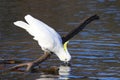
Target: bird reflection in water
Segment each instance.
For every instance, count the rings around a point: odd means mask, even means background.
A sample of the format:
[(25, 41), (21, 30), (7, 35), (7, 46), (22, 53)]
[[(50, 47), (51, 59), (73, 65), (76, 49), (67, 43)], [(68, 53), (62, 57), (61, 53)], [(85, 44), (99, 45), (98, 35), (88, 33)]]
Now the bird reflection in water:
[(60, 66), (59, 69), (59, 75), (60, 75), (59, 79), (69, 79), (70, 72), (71, 70), (70, 66)]
[(59, 72), (58, 70), (59, 74), (59, 75), (45, 74), (40, 75), (40, 78), (38, 79), (35, 80), (52, 80), (61, 79), (59, 80), (64, 79), (69, 79), (70, 72), (71, 70), (70, 66), (65, 66), (61, 65), (59, 68)]

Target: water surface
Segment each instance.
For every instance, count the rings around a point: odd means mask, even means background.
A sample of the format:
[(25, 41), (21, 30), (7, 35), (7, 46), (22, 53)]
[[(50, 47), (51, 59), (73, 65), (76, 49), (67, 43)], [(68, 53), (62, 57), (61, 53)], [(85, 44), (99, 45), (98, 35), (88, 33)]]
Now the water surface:
[[(73, 38), (70, 41), (68, 46), (69, 48), (69, 52), (71, 53), (72, 57), (71, 63), (72, 65), (71, 67), (65, 66), (61, 66), (61, 63), (56, 56), (57, 55), (53, 55), (50, 59), (43, 63), (42, 64), (43, 67), (50, 66), (57, 66), (60, 68), (59, 75), (44, 74), (40, 73), (22, 73), (12, 72), (0, 75), (1, 80), (59, 80), (71, 79), (98, 80), (120, 80), (120, 4), (119, 6), (120, 1), (118, 0), (68, 0), (59, 0), (55, 1), (51, 0), (13, 0), (11, 1), (7, 0), (4, 0), (0, 1), (0, 59), (15, 59), (24, 60), (25, 62), (33, 60), (37, 58), (43, 53), (40, 48), (36, 41), (34, 41), (30, 35), (24, 30), (17, 27), (13, 25), (13, 22), (17, 20), (24, 20), (23, 18), (26, 14), (30, 14), (35, 17), (43, 21), (47, 24), (52, 27), (58, 32), (59, 32), (61, 36), (65, 35), (70, 31), (79, 25), (81, 21), (85, 18), (90, 16), (94, 14), (98, 14), (99, 15), (101, 19), (97, 21), (95, 21), (90, 24), (81, 32)], [(1, 66), (7, 68), (14, 65), (0, 65)]]

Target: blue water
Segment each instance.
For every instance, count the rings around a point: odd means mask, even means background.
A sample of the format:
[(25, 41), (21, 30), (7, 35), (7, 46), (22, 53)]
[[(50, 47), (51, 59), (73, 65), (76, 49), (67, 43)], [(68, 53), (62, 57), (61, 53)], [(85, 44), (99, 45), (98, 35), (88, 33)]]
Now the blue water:
[[(65, 35), (75, 27), (77, 27), (83, 19), (94, 14), (98, 14), (100, 16), (100, 20), (94, 21), (88, 25), (85, 29), (73, 38), (70, 41), (68, 45), (68, 49), (72, 56), (71, 65), (70, 67), (60, 65), (62, 64), (56, 56), (56, 55), (51, 56), (51, 58), (42, 64), (43, 67), (50, 66), (55, 66), (59, 67), (59, 75), (46, 74), (42, 73), (28, 73), (12, 72), (1, 74), (0, 77), (1, 80), (70, 80), (78, 79), (85, 80), (120, 80), (120, 10), (119, 1), (117, 0), (82, 0), (84, 1), (78, 0), (68, 0), (70, 1), (65, 0), (51, 1), (46, 0), (42, 1), (41, 0), (37, 1), (33, 1), (31, 0), (27, 1), (21, 0), (22, 1), (17, 0), (13, 1), (6, 0), (0, 2), (0, 7), (1, 5), (0, 12), (1, 12), (0, 17), (0, 25), (1, 23), (0, 30), (0, 59), (15, 59), (22, 60), (26, 62), (33, 60), (34, 60), (43, 54), (43, 53), (36, 41), (34, 41), (30, 35), (24, 30), (18, 28), (12, 24), (14, 21), (19, 20), (23, 20), (23, 17), (28, 13), (43, 21), (54, 28), (57, 32), (59, 32), (61, 36)], [(14, 65), (4, 65), (0, 64), (0, 67), (8, 68), (9, 67)]]

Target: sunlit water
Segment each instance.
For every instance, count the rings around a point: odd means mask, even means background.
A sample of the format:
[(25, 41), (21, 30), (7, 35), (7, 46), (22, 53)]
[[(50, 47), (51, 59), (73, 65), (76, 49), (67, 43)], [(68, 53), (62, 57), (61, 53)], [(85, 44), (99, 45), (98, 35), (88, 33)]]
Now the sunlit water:
[[(0, 35), (0, 59), (16, 59), (23, 60), (26, 62), (33, 60), (39, 57), (43, 53), (40, 48), (36, 41), (32, 40), (32, 38), (28, 33), (21, 29), (16, 27), (11, 23), (15, 21), (23, 19), (24, 16), (29, 13), (30, 14), (42, 20), (49, 25), (56, 29), (61, 35), (65, 35), (75, 27), (85, 18), (94, 14), (98, 14), (99, 15), (101, 19), (98, 21), (94, 21), (90, 24), (81, 32), (72, 39), (70, 41), (68, 47), (70, 53), (71, 53), (72, 57), (71, 64), (72, 64), (70, 67), (66, 66), (62, 66), (61, 63), (56, 56), (57, 55), (53, 55), (50, 59), (43, 63), (42, 64), (43, 67), (50, 66), (57, 66), (60, 68), (59, 73), (59, 75), (55, 75), (39, 73), (21, 73), (13, 72), (2, 74), (0, 75), (0, 79), (3, 80), (56, 80), (61, 79), (59, 80), (71, 79), (92, 80), (120, 80), (120, 4), (119, 6), (120, 1), (116, 0), (68, 0), (70, 1), (64, 0), (58, 0), (57, 2), (46, 0), (41, 1), (41, 0), (36, 1), (28, 0), (30, 1), (20, 0), (14, 0), (12, 1), (6, 0), (0, 2)], [(0, 65), (2, 67), (8, 68), (9, 67), (14, 65)]]

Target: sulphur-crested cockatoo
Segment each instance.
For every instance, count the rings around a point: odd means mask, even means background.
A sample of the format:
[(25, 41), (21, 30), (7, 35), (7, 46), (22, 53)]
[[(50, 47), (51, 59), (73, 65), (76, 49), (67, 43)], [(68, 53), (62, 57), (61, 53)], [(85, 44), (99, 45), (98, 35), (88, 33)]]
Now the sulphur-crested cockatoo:
[[(44, 52), (49, 52), (49, 53), (51, 52), (56, 54), (60, 60), (66, 62), (70, 61), (71, 57), (65, 45), (65, 49), (62, 43), (62, 40), (60, 36), (54, 29), (50, 27), (46, 24), (39, 20), (35, 18), (30, 15), (26, 15), (25, 18), (26, 22), (22, 21), (18, 21), (14, 22), (14, 26), (15, 25), (26, 30), (28, 33), (32, 35), (34, 40), (38, 41), (38, 43)], [(66, 46), (66, 43), (65, 44)]]

